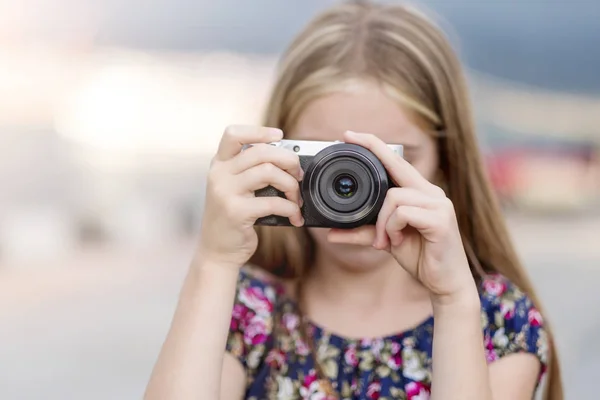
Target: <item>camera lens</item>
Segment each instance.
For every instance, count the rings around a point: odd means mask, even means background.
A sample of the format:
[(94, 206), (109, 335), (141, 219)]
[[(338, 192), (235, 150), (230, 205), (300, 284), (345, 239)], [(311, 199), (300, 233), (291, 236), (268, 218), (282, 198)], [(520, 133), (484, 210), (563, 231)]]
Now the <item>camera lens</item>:
[(387, 174), (384, 167), (374, 154), (363, 147), (354, 144), (340, 143), (329, 146), (315, 155), (307, 168), (302, 185), (303, 196), (312, 218), (319, 221), (318, 226), (345, 228), (351, 228), (375, 220), (383, 202), (389, 184)]
[(355, 180), (351, 176), (347, 175), (339, 175), (334, 181), (334, 189), (336, 194), (343, 198), (347, 198), (352, 197), (355, 193), (357, 189), (357, 184)]

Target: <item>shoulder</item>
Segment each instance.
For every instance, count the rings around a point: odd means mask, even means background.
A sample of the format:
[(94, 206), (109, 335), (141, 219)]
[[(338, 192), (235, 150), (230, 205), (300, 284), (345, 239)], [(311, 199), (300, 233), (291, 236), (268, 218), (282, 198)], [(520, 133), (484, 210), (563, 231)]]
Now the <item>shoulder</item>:
[(481, 296), (482, 309), (489, 312), (499, 313), (502, 318), (497, 321), (489, 321), (492, 323), (513, 320), (517, 318), (520, 320), (525, 320), (532, 325), (542, 325), (543, 321), (541, 315), (533, 303), (532, 299), (518, 286), (502, 275), (498, 274), (487, 275), (482, 281), (480, 290)]
[(480, 292), (482, 311), (482, 322), (488, 361), (490, 362), (512, 353), (520, 352), (533, 353), (544, 366), (547, 362), (548, 354), (548, 346), (543, 317), (532, 300), (522, 289), (505, 277), (499, 274), (485, 276), (481, 283)]
[(251, 376), (263, 361), (264, 356), (272, 341), (274, 314), (278, 303), (278, 299), (282, 293), (282, 286), (276, 278), (266, 272), (250, 267), (243, 267), (239, 273), (227, 344), (227, 351), (237, 358)]
[(282, 286), (276, 278), (266, 272), (253, 267), (248, 266), (241, 269), (238, 278), (235, 300), (232, 315), (232, 328), (246, 328), (249, 322), (261, 322), (270, 327), (271, 319), (277, 304), (278, 300), (282, 293)]
[(237, 297), (240, 303), (256, 311), (266, 311), (266, 308), (272, 309), (278, 298), (283, 293), (283, 286), (279, 279), (265, 271), (255, 267), (249, 266), (245, 266), (240, 271), (237, 284)]

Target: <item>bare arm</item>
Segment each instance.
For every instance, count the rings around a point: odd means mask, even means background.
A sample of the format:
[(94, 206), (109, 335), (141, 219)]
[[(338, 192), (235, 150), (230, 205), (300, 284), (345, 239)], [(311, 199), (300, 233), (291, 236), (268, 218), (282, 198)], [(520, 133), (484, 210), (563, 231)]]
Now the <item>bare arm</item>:
[[(361, 145), (372, 151), (384, 165), (387, 171), (398, 186), (388, 190), (374, 228), (367, 226), (352, 230), (332, 230), (327, 237), (330, 242), (371, 245), (378, 249), (389, 251), (403, 268), (428, 289), (432, 297), (434, 316), (432, 400), (514, 400), (522, 398), (532, 398), (532, 390), (526, 389), (535, 385), (531, 381), (537, 369), (526, 355), (512, 356), (491, 372), (487, 364), (484, 346), (479, 294), (471, 273), (460, 232), (454, 206), (443, 189), (434, 185), (426, 179), (409, 163), (391, 151), (387, 145), (374, 135), (349, 132), (344, 133), (344, 141)], [(490, 375), (494, 372), (493, 394)], [(505, 389), (512, 384), (513, 390)]]
[(484, 351), (479, 298), (474, 297), (458, 304), (434, 305), (433, 377), (432, 382), (432, 400), (440, 399), (481, 400), (527, 400), (533, 398), (540, 369), (539, 360), (532, 354), (512, 354), (494, 362), (488, 367)]
[(442, 399), (447, 400), (492, 400), (488, 368), (484, 352), (480, 302), (476, 292), (474, 289), (472, 294), (459, 302), (438, 303), (434, 302), (433, 370), (431, 399), (436, 400)]
[[(199, 259), (190, 269), (183, 287), (170, 331), (163, 346), (146, 391), (145, 400), (155, 400), (176, 399), (181, 400), (206, 398), (211, 399), (238, 400), (243, 392), (244, 378), (243, 369), (231, 359), (224, 364), (224, 354), (237, 282), (237, 270), (230, 268), (225, 268), (215, 265), (206, 265)], [(220, 383), (223, 367), (227, 373), (227, 397), (221, 397)]]
[(491, 384), (494, 400), (528, 400), (532, 399), (535, 389), (541, 366), (539, 360), (532, 354), (522, 353), (512, 354), (494, 362), (490, 365), (489, 369)]
[[(206, 200), (197, 259), (193, 263), (184, 284), (170, 331), (159, 356), (145, 395), (145, 400), (177, 400), (216, 399), (235, 400), (242, 397), (244, 385), (244, 372), (241, 365), (224, 356), (240, 267), (246, 263), (257, 248), (258, 238), (253, 225), (258, 218), (273, 214), (288, 217), (297, 227), (303, 224), (299, 203), (299, 184), (302, 171), (297, 154), (265, 144), (282, 139), (283, 131), (273, 128), (233, 125), (225, 130), (207, 177)], [(283, 192), (289, 197), (254, 197), (254, 191), (271, 185)], [(221, 392), (221, 376), (226, 377), (227, 383)], [(242, 151), (244, 144), (254, 144), (250, 149)]]

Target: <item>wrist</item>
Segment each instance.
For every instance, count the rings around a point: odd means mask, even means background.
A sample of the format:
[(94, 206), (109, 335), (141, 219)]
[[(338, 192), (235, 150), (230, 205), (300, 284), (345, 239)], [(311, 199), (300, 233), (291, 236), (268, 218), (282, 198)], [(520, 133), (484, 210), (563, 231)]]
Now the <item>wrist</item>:
[(196, 249), (192, 262), (193, 267), (200, 270), (213, 270), (213, 269), (226, 271), (230, 271), (233, 273), (238, 274), (243, 264), (238, 261), (239, 257), (232, 257), (231, 254), (220, 254), (217, 252), (207, 249), (202, 242), (201, 242)]
[(475, 312), (479, 313), (481, 309), (481, 304), (478, 292), (474, 284), (471, 286), (455, 293), (440, 295), (432, 295), (431, 298), (434, 313), (439, 312), (445, 312), (449, 311), (455, 313), (466, 313)]
[(237, 277), (240, 271), (241, 265), (226, 262), (214, 259), (198, 254), (197, 254), (192, 261), (191, 265), (191, 269), (197, 273), (208, 274), (214, 276), (233, 277)]

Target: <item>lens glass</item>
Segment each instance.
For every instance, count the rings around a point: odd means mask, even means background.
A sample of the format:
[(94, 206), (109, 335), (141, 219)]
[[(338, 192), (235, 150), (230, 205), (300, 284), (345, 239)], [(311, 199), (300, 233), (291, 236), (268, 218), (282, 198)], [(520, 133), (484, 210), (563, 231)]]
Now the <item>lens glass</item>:
[(356, 193), (357, 189), (357, 184), (354, 178), (348, 175), (344, 174), (335, 178), (333, 186), (334, 186), (334, 190), (336, 194), (343, 198), (347, 198), (351, 197)]

